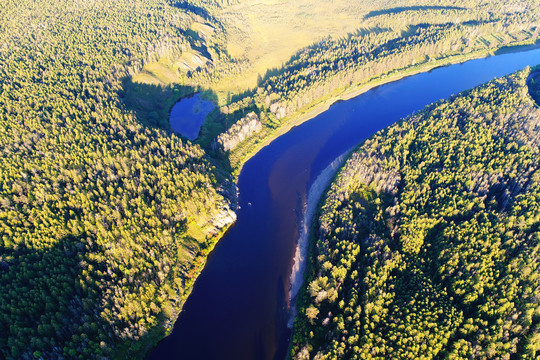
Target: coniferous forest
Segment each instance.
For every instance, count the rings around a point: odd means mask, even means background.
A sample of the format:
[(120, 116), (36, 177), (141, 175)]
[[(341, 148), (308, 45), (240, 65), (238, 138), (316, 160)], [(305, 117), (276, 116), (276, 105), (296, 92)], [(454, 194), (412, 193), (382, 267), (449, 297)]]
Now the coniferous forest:
[(163, 130), (145, 125), (122, 102), (122, 80), (165, 52), (180, 52), (187, 41), (177, 35), (190, 24), (192, 14), (151, 0), (79, 2), (56, 1), (5, 1), (0, 8), (0, 234), (0, 357), (13, 359), (46, 358), (108, 358), (138, 350), (136, 342), (150, 336), (162, 335), (177, 311), (218, 232), (217, 219), (231, 216), (229, 209), (234, 196), (227, 174), (215, 167), (201, 148)]
[(432, 105), (371, 137), (355, 150), (335, 179), (324, 199), (316, 225), (311, 267), (293, 337), (292, 354), (293, 359), (471, 359), (536, 359), (540, 350), (539, 265), (539, 242), (538, 221), (540, 216), (539, 149), (538, 131), (540, 111), (529, 91), (537, 98), (539, 92), (526, 69)]
[[(335, 29), (336, 20), (324, 18), (326, 9), (312, 15), (323, 17), (313, 33), (326, 35), (307, 37), (300, 43), (287, 43), (289, 31), (298, 31), (296, 1), (269, 2), (250, 0), (2, 0), (0, 7), (0, 359), (139, 359), (170, 331), (213, 247), (236, 219), (237, 175), (243, 164), (265, 144), (326, 102), (391, 78), (494, 53), (507, 47), (534, 44), (539, 38), (540, 7), (537, 0), (378, 1), (325, 1), (325, 7), (348, 15), (347, 27)], [(295, 331), (292, 355), (299, 358), (412, 357), (491, 358), (517, 356), (533, 358), (538, 348), (538, 255), (536, 197), (537, 127), (540, 78), (523, 71), (437, 104), (373, 137), (354, 153), (330, 191), (321, 210), (310, 280)], [(170, 129), (167, 115), (176, 100), (200, 91), (217, 105), (193, 143)], [(254, 20), (261, 5), (273, 7), (285, 21), (267, 29)], [(288, 44), (283, 54), (257, 44), (258, 37)], [(318, 2), (297, 1), (308, 8)]]
[[(219, 116), (213, 117), (202, 129), (200, 143), (209, 149), (213, 140), (250, 112), (255, 111), (261, 117), (262, 129), (230, 151), (228, 158), (234, 168), (241, 166), (263, 144), (281, 134), (283, 130), (309, 118), (335, 101), (365, 90), (372, 86), (429, 69), (489, 54), (507, 46), (527, 43), (539, 38), (538, 22), (540, 7), (531, 6), (523, 11), (506, 11), (509, 9), (481, 4), (466, 4), (473, 8), (437, 7), (400, 8), (397, 12), (371, 12), (366, 14), (362, 23), (365, 27), (343, 37), (325, 39), (299, 51), (282, 67), (268, 71), (255, 89), (232, 97), (230, 103), (221, 107)], [(209, 75), (204, 70), (196, 76)]]

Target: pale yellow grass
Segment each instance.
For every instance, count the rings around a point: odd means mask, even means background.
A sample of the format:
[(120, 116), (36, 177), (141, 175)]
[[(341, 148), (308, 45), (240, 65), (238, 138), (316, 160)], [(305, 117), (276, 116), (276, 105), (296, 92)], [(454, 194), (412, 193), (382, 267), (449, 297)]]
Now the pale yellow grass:
[[(227, 50), (232, 57), (241, 60), (247, 60), (248, 66), (242, 72), (241, 76), (235, 75), (222, 78), (210, 88), (218, 94), (239, 93), (256, 86), (258, 77), (263, 76), (270, 69), (280, 67), (301, 49), (329, 36), (343, 36), (362, 27), (363, 16), (374, 7), (389, 2), (385, 0), (374, 1), (362, 0), (246, 0), (234, 5), (226, 6), (215, 14), (228, 30), (227, 37)], [(174, 62), (167, 59), (145, 66), (142, 72), (134, 77), (134, 81), (160, 85), (182, 82), (176, 71), (184, 73), (195, 68), (206, 60), (196, 53), (188, 52)], [(216, 30), (205, 24), (196, 21), (190, 28), (195, 31), (204, 39), (208, 39)]]
[[(240, 76), (237, 72), (219, 79), (209, 89), (218, 95), (218, 103), (224, 103), (229, 94), (240, 93), (256, 86), (258, 78), (264, 76), (268, 70), (280, 67), (301, 49), (327, 37), (338, 37), (362, 30), (365, 26), (372, 28), (364, 20), (364, 16), (372, 10), (405, 5), (410, 6), (422, 2), (415, 0), (263, 0), (241, 0), (238, 4), (229, 5), (215, 11), (214, 15), (224, 26), (227, 32), (227, 50), (232, 57), (243, 62)], [(184, 52), (180, 58), (173, 61), (167, 59), (145, 66), (142, 72), (134, 77), (133, 81), (162, 85), (174, 83), (183, 84), (187, 71), (194, 70), (199, 66), (203, 66), (207, 60), (203, 55), (194, 50)], [(200, 19), (190, 26), (203, 39), (209, 39), (216, 30)]]
[[(135, 82), (154, 85), (159, 85), (163, 86), (173, 84), (183, 83), (184, 78), (183, 74), (204, 66), (209, 60), (198, 51), (191, 49), (183, 52), (179, 58), (173, 59), (165, 56), (156, 62), (150, 63), (144, 66), (140, 73), (133, 76), (132, 79)], [(210, 38), (215, 31), (214, 28), (206, 24), (195, 22), (191, 25), (190, 29), (196, 32), (201, 38), (206, 39)]]
[(171, 62), (168, 58), (163, 58), (158, 62), (152, 63), (145, 66), (141, 72), (133, 76), (132, 80), (135, 82), (148, 84), (159, 85), (168, 85), (179, 81), (179, 77), (177, 73), (173, 67)]
[(259, 75), (263, 77), (267, 70), (279, 67), (299, 50), (329, 36), (342, 36), (355, 31), (362, 26), (362, 18), (371, 9), (373, 1), (369, 2), (364, 0), (324, 0), (320, 1), (306, 0), (249, 0), (225, 8), (219, 18), (231, 29), (237, 29), (228, 33), (228, 52), (234, 57), (247, 59), (251, 66), (242, 73), (241, 79), (234, 81), (230, 78), (224, 78), (215, 86), (215, 90), (238, 92), (255, 86)]
[(205, 24), (198, 22), (196, 22), (192, 24), (190, 28), (194, 31), (198, 33), (198, 35), (202, 37), (203, 38), (209, 38), (215, 31), (215, 29), (207, 24)]

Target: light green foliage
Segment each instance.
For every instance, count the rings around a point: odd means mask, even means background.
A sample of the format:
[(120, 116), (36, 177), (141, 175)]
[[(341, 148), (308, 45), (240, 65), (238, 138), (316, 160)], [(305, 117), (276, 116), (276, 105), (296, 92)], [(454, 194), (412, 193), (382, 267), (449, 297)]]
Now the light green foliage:
[[(5, 0), (0, 8), (0, 358), (88, 358), (113, 357), (120, 350), (127, 354), (138, 352), (138, 345), (128, 346), (152, 332), (162, 334), (182, 302), (183, 297), (211, 244), (211, 219), (229, 203), (218, 191), (224, 179), (206, 158), (203, 150), (161, 130), (143, 126), (122, 103), (122, 79), (140, 70), (144, 63), (166, 54), (180, 52), (187, 42), (180, 34), (191, 22), (191, 14), (160, 0), (34, 1)], [(187, 235), (188, 227), (203, 234), (197, 240)]]
[(292, 351), (292, 358), (343, 359), (468, 359), (535, 358), (538, 354), (539, 286), (540, 154), (537, 127), (540, 122), (540, 113), (529, 96), (526, 81), (529, 73), (527, 69), (489, 83), (427, 108), (423, 111), (374, 135), (355, 151), (333, 183), (322, 206), (310, 277), (295, 327)]
[[(358, 30), (341, 37), (329, 37), (299, 51), (280, 68), (268, 71), (254, 90), (233, 98), (230, 104), (221, 108), (223, 115), (203, 125), (201, 143), (207, 145), (221, 132), (247, 113), (254, 110), (262, 114), (264, 130), (250, 138), (230, 156), (233, 167), (240, 165), (263, 141), (300, 114), (308, 112), (324, 102), (354, 89), (360, 89), (363, 85), (375, 83), (393, 75), (410, 72), (435, 64), (449, 63), (474, 54), (486, 54), (502, 47), (539, 38), (538, 19), (540, 15), (540, 8), (532, 0), (513, 6), (501, 6), (500, 2), (459, 1), (447, 6), (428, 6), (424, 4), (397, 7), (385, 4), (388, 8), (376, 8), (371, 11), (365, 10), (363, 18), (358, 23)], [(205, 70), (192, 75), (203, 79), (206, 75)]]
[[(0, 9), (0, 358), (137, 358), (169, 329), (219, 232), (213, 220), (228, 213), (231, 191), (227, 173), (216, 168), (201, 148), (163, 130), (167, 126), (165, 115), (176, 99), (201, 87), (208, 89), (208, 96), (215, 96), (223, 79), (236, 79), (251, 66), (251, 59), (231, 58), (226, 41), (234, 30), (225, 29), (223, 10), (247, 2), (231, 0), (53, 0), (3, 0)], [(449, 5), (380, 12), (380, 6), (402, 6), (404, 2), (384, 1), (364, 10), (359, 2), (352, 4), (363, 16), (361, 29), (348, 37), (329, 39), (301, 51), (280, 70), (266, 74), (257, 90), (233, 99), (205, 125), (201, 142), (208, 145), (218, 133), (228, 128), (246, 112), (258, 110), (268, 130), (281, 127), (281, 115), (302, 110), (332, 92), (397, 69), (455, 53), (489, 49), (534, 38), (539, 33), (532, 25), (538, 17), (536, 1), (497, 2), (459, 1)], [(351, 254), (336, 268), (328, 261), (323, 262), (329, 273), (318, 282), (320, 299), (346, 309), (349, 303), (338, 297), (344, 285), (365, 278), (360, 271), (349, 273), (350, 267), (360, 260), (360, 246), (342, 244)], [(413, 218), (406, 228), (410, 237), (427, 234), (435, 223)], [(364, 208), (372, 212), (371, 200), (379, 195), (368, 189), (362, 190)], [(313, 305), (313, 321), (325, 321), (326, 315)], [(332, 320), (339, 329), (345, 329), (349, 321), (347, 316)], [(411, 241), (411, 251), (422, 251), (422, 244)], [(342, 227), (341, 232), (355, 232), (350, 228)], [(456, 292), (468, 285), (459, 283)], [(426, 15), (432, 23), (424, 25)], [(377, 219), (386, 217), (380, 210)]]

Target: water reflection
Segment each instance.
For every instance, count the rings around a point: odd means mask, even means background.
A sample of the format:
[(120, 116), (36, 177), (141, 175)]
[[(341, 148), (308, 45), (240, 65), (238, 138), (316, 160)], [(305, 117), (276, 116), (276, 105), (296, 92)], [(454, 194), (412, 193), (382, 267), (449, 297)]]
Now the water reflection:
[(182, 99), (175, 104), (171, 110), (169, 120), (172, 130), (181, 134), (190, 140), (195, 140), (199, 135), (200, 129), (209, 113), (213, 110), (215, 106), (212, 102), (201, 97), (199, 93)]

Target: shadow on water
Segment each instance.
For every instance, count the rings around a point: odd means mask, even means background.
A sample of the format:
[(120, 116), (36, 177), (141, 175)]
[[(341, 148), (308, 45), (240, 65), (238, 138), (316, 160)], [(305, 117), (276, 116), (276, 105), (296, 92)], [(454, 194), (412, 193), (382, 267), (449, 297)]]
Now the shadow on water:
[(265, 340), (263, 334), (259, 333), (254, 342), (253, 355), (253, 359), (262, 360), (281, 360), (285, 359), (287, 352), (287, 346), (289, 339), (290, 332), (283, 332), (282, 329), (286, 328), (288, 317), (285, 286), (282, 276), (278, 280), (276, 290), (276, 306), (274, 320), (276, 325), (275, 330), (275, 338), (279, 344), (285, 344), (285, 346), (280, 346), (277, 352), (275, 352), (272, 358), (268, 358), (268, 348), (264, 345), (269, 342)]
[(267, 360), (266, 359), (266, 353), (264, 345), (264, 340), (262, 334), (263, 333), (259, 333), (255, 342), (253, 354), (253, 359)]
[(126, 78), (122, 81), (123, 89), (119, 95), (127, 109), (133, 111), (138, 121), (144, 126), (170, 130), (169, 117), (170, 112), (175, 103), (184, 97), (192, 95), (201, 90), (195, 87), (178, 85), (171, 85), (167, 86), (133, 82), (131, 78)]
[(288, 315), (287, 292), (286, 294), (285, 284), (282, 277), (280, 276), (277, 284), (276, 295), (276, 301), (275, 324), (276, 324), (275, 331), (275, 338), (277, 343), (282, 345), (278, 347), (276, 352), (272, 360), (281, 360), (285, 359), (287, 352), (287, 345), (289, 340), (290, 332), (282, 330), (287, 328)]
[[(177, 84), (167, 85), (159, 85), (133, 82), (131, 78), (125, 78), (122, 82), (122, 91), (118, 94), (127, 109), (133, 112), (139, 123), (150, 128), (162, 129), (173, 133), (170, 122), (171, 111), (176, 104), (182, 100), (193, 96), (199, 93), (201, 98), (214, 104), (218, 103), (218, 97), (216, 93), (210, 90), (199, 87), (181, 85)], [(222, 108), (215, 106), (213, 110), (209, 113), (200, 129), (199, 136), (193, 141), (203, 147), (213, 157), (217, 158), (221, 161), (226, 161), (226, 157), (221, 154), (213, 152), (211, 148), (211, 143), (218, 135), (229, 127), (244, 114), (236, 112), (231, 114), (222, 113)]]

